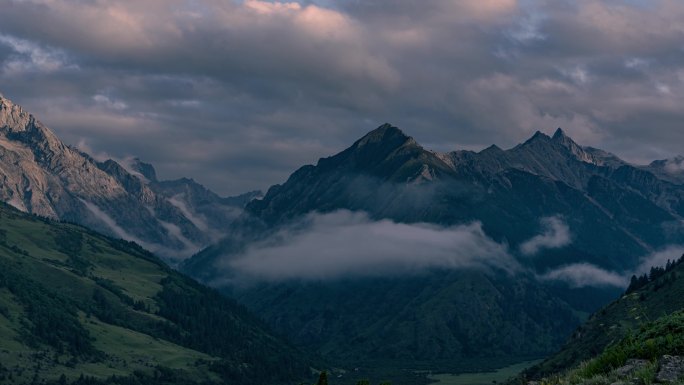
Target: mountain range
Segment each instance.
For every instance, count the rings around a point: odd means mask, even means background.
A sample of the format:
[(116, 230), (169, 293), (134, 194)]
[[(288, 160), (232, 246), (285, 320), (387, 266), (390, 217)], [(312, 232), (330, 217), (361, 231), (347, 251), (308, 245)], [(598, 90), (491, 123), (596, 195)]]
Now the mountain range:
[(150, 249), (186, 273), (233, 297), (266, 322), (263, 336), (271, 329), (305, 350), (343, 368), (370, 371), (374, 368), (443, 370), (484, 369), (520, 359), (542, 357), (556, 350), (588, 315), (621, 294), (628, 277), (684, 243), (684, 174), (681, 158), (657, 161), (645, 166), (633, 165), (608, 152), (578, 144), (559, 128), (551, 137), (540, 132), (507, 151), (494, 145), (480, 152), (460, 151), (441, 153), (427, 150), (397, 128), (387, 123), (373, 130), (340, 153), (296, 170), (282, 185), (271, 186), (263, 197), (258, 191), (226, 199), (188, 178), (160, 182), (152, 165), (136, 160), (98, 160), (62, 142), (32, 115), (5, 98), (0, 98), (0, 199), (17, 209), (49, 219), (73, 222)]
[[(637, 258), (665, 244), (681, 242), (683, 234), (680, 219), (684, 213), (684, 193), (681, 186), (662, 179), (642, 168), (632, 166), (612, 155), (599, 150), (580, 147), (559, 128), (552, 138), (538, 132), (529, 140), (507, 151), (493, 146), (478, 153), (463, 151), (441, 154), (423, 149), (412, 139), (390, 125), (383, 125), (355, 143), (352, 147), (330, 158), (321, 159), (317, 166), (306, 166), (296, 171), (284, 185), (272, 187), (263, 199), (250, 202), (246, 210), (249, 216), (261, 219), (267, 226), (279, 225), (294, 217), (313, 211), (330, 211), (338, 209), (362, 210), (377, 218), (388, 218), (403, 222), (428, 222), (445, 226), (477, 220), (482, 222), (486, 233), (495, 239), (505, 239), (514, 247), (537, 234), (539, 218), (561, 215), (573, 230), (573, 243), (579, 252), (594, 256), (586, 260), (603, 267), (624, 269), (635, 265)], [(418, 194), (430, 194), (417, 200), (414, 191)]]
[[(397, 128), (385, 123), (340, 153), (299, 169), (284, 184), (271, 187), (263, 198), (250, 201), (241, 216), (231, 224), (227, 237), (184, 262), (181, 269), (199, 279), (220, 286), (266, 320), (275, 329), (302, 346), (319, 352), (331, 360), (356, 365), (360, 362), (393, 361), (388, 365), (417, 365), (485, 357), (542, 356), (556, 349), (585, 316), (619, 294), (631, 273), (639, 269), (654, 252), (684, 242), (684, 187), (676, 181), (680, 174), (656, 163), (649, 166), (634, 166), (605, 151), (578, 145), (560, 128), (551, 137), (539, 132), (523, 143), (506, 151), (494, 146), (480, 152), (458, 151), (445, 154), (427, 150)], [(321, 254), (304, 260), (324, 267), (336, 258), (351, 261), (357, 245), (375, 241), (358, 236), (330, 246), (350, 250), (349, 255), (329, 252), (325, 243), (344, 236), (344, 226), (320, 230), (315, 227), (329, 218), (339, 218), (339, 212), (363, 212), (368, 223), (408, 224), (414, 232), (428, 226), (449, 230), (467, 223), (480, 226), (487, 240), (503, 247), (519, 269), (511, 274), (498, 259), (494, 268), (481, 268), (440, 263), (415, 275), (391, 274), (381, 277), (350, 273), (331, 280), (309, 275), (282, 277), (249, 261), (250, 256), (271, 264), (279, 258), (263, 259), (274, 251), (298, 253)], [(425, 252), (419, 248), (412, 266), (430, 259), (429, 244)], [(257, 283), (243, 283), (245, 274), (254, 274)], [(283, 272), (293, 269), (285, 260), (280, 268)], [(337, 238), (324, 236), (327, 230), (337, 232)], [(315, 246), (300, 247), (306, 240)], [(295, 264), (302, 258), (291, 257)]]
[(22, 211), (49, 218), (78, 223), (106, 234), (134, 241), (157, 253), (169, 261), (189, 256), (220, 237), (220, 229), (228, 225), (246, 202), (259, 193), (248, 193), (240, 197), (223, 198), (190, 179), (185, 178), (171, 181), (158, 181), (153, 166), (135, 159), (119, 163), (113, 160), (99, 162), (87, 154), (65, 144), (48, 128), (23, 108), (0, 95), (0, 171), (2, 178), (0, 185), (0, 199)]

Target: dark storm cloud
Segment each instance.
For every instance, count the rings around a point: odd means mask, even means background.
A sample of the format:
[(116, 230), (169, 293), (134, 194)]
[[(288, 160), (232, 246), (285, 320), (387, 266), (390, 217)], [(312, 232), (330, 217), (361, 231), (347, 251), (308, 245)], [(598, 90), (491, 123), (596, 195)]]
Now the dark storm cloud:
[(0, 13), (0, 91), (36, 114), (68, 143), (83, 146), (102, 156), (139, 156), (155, 164), (163, 177), (192, 176), (222, 193), (237, 193), (283, 181), (296, 167), (343, 149), (366, 131), (388, 120), (436, 151), (484, 147), (494, 142), (506, 148), (523, 140), (537, 130), (548, 131), (561, 126), (581, 143), (610, 150), (636, 162), (675, 155), (684, 139), (684, 99), (684, 3), (677, 1), (635, 1), (429, 0), (309, 1), (305, 2), (196, 0), (94, 1), (64, 0), (6, 0)]

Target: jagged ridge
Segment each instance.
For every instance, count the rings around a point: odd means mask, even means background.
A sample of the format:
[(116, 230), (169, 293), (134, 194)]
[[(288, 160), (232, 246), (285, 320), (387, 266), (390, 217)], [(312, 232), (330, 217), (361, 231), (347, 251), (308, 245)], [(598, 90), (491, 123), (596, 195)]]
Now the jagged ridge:
[(53, 132), (30, 114), (4, 97), (0, 98), (0, 199), (23, 211), (51, 218), (76, 222), (111, 235), (135, 241), (169, 259), (186, 257), (216, 239), (219, 229), (228, 225), (242, 208), (188, 179), (164, 182), (157, 181), (154, 167), (139, 161), (133, 162), (132, 173), (112, 159), (99, 163), (86, 154), (61, 142)]
[[(507, 245), (522, 265), (539, 275), (572, 263), (588, 263), (619, 272), (633, 270), (643, 256), (667, 244), (684, 242), (684, 232), (679, 219), (684, 215), (684, 189), (648, 171), (631, 165), (606, 152), (578, 145), (560, 129), (552, 137), (539, 132), (525, 142), (506, 150), (493, 146), (479, 152), (457, 151), (445, 154), (426, 150), (397, 128), (386, 124), (367, 134), (343, 152), (296, 170), (284, 184), (271, 187), (263, 199), (248, 203), (245, 214), (233, 224), (227, 238), (193, 257), (183, 268), (197, 277), (215, 282), (236, 273), (220, 262), (239, 253), (312, 212), (330, 212), (341, 209), (367, 212), (372, 219), (451, 226), (479, 220), (488, 236)], [(278, 330), (300, 344), (338, 361), (368, 362), (378, 357), (394, 357), (380, 365), (400, 365), (401, 360), (426, 363), (461, 361), (464, 357), (512, 354), (517, 351), (537, 355), (560, 341), (555, 339), (578, 321), (571, 316), (558, 323), (554, 314), (564, 314), (566, 308), (544, 308), (572, 303), (576, 311), (591, 312), (616, 292), (603, 288), (577, 291), (561, 284), (538, 288), (538, 282), (517, 277), (520, 287), (503, 277), (481, 276), (469, 281), (467, 273), (439, 271), (419, 278), (402, 277), (380, 280), (349, 279), (330, 283), (266, 283), (255, 288), (229, 290)], [(571, 244), (531, 256), (521, 255), (519, 245), (542, 232), (540, 218), (557, 216), (570, 228)], [(532, 293), (549, 301), (529, 303), (505, 296), (514, 292), (530, 299)], [(469, 335), (482, 336), (474, 344)], [(500, 332), (501, 338), (485, 339)], [(497, 324), (482, 324), (482, 318)], [(472, 282), (472, 286), (460, 287), (464, 282)], [(409, 325), (424, 325), (416, 330)], [(419, 305), (428, 302), (435, 307)]]

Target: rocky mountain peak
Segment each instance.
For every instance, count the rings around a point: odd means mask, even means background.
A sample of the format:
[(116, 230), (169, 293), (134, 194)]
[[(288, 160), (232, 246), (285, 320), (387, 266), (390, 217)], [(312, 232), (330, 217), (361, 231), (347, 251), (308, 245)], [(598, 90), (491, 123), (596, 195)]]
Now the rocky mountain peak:
[(0, 128), (4, 134), (20, 131), (24, 131), (29, 126), (29, 122), (33, 119), (31, 115), (26, 112), (19, 106), (15, 104), (10, 100), (1, 96), (0, 97)]
[(385, 123), (362, 137), (346, 150), (332, 157), (319, 160), (319, 165), (326, 167), (335, 167), (340, 166), (369, 169), (394, 160), (396, 164), (392, 167), (398, 167), (407, 157), (410, 158), (410, 153), (421, 153), (425, 151), (416, 142), (413, 138), (406, 135), (399, 129), (388, 123)]
[(155, 168), (151, 164), (143, 162), (138, 158), (134, 158), (130, 166), (135, 171), (141, 174), (143, 177), (152, 182), (158, 182)]
[(547, 135), (544, 133), (540, 131), (536, 131), (529, 139), (520, 145), (518, 145), (524, 147), (535, 146), (541, 144), (546, 144), (551, 142), (551, 138)]
[(565, 132), (562, 128), (558, 128), (552, 136), (548, 136), (548, 135), (540, 131), (536, 131), (532, 137), (523, 143), (523, 147), (524, 146), (541, 143), (546, 144), (559, 144), (569, 149), (575, 147), (582, 148), (574, 142)]
[(6, 106), (11, 106), (15, 104), (11, 101), (11, 100), (7, 98), (1, 93), (0, 94), (0, 108), (4, 108)]
[(481, 151), (481, 153), (502, 153), (505, 151), (502, 149), (498, 146), (494, 144), (493, 144)]
[(107, 234), (138, 242), (170, 259), (189, 256), (218, 236), (206, 230), (213, 228), (221, 228), (234, 221), (235, 209), (233, 204), (208, 191), (201, 191), (200, 186), (193, 189), (202, 192), (192, 196), (176, 189), (167, 189), (156, 181), (156, 173), (153, 167), (136, 159), (109, 160), (101, 163), (84, 153), (65, 144), (48, 128), (27, 111), (7, 98), (0, 97), (0, 167), (4, 181), (0, 188), (0, 199), (21, 210), (51, 218), (76, 222)]
[(563, 141), (567, 139), (569, 139), (571, 140), (566, 134), (563, 129), (559, 127), (555, 132), (552, 138), (553, 140), (558, 141)]
[(582, 147), (580, 146), (561, 129), (563, 128), (558, 128), (555, 132), (552, 138), (553, 141), (561, 145), (569, 150), (574, 154), (582, 152)]
[(386, 123), (371, 131), (356, 142), (356, 147), (362, 147), (371, 144), (396, 142), (400, 142), (402, 143), (408, 140), (412, 139), (401, 131), (400, 129), (388, 123)]
[(56, 136), (54, 133), (21, 107), (10, 100), (0, 96), (0, 133), (11, 141), (17, 141), (29, 147), (33, 150), (38, 158), (48, 153), (52, 154), (64, 151), (65, 146)]
[(550, 153), (554, 153), (562, 157), (570, 157), (585, 163), (593, 164), (598, 166), (615, 165), (622, 165), (624, 162), (612, 154), (602, 151), (581, 146), (574, 141), (562, 128), (558, 128), (555, 132), (552, 137), (538, 131), (529, 139), (515, 149), (533, 152), (540, 156), (547, 157)]

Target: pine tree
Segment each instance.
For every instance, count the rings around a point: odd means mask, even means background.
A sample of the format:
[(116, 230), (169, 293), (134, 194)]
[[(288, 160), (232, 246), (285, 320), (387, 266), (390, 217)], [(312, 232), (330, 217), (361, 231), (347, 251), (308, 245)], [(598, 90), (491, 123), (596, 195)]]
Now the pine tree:
[(316, 384), (317, 385), (328, 385), (327, 371), (322, 371), (320, 374), (318, 381)]
[(637, 279), (636, 275), (632, 275), (630, 281), (630, 283), (626, 291), (626, 294), (629, 294), (638, 289), (638, 277)]

